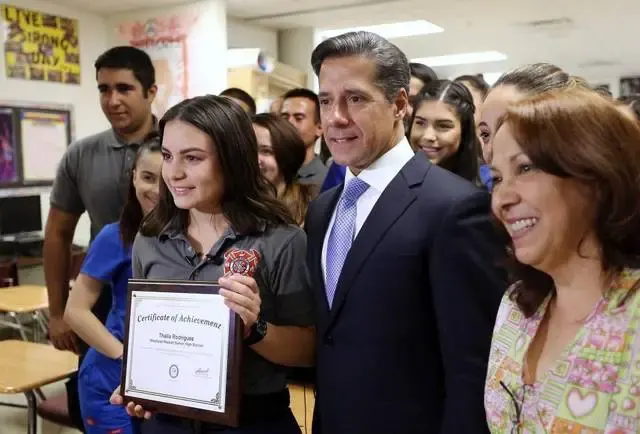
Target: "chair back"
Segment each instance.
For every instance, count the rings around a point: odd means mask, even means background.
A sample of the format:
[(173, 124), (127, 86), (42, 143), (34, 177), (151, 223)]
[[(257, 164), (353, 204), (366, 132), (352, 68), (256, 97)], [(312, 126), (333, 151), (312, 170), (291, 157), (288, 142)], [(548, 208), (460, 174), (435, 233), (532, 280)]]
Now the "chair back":
[(6, 287), (15, 286), (19, 284), (18, 279), (18, 269), (16, 260), (6, 260), (0, 262), (0, 287)]

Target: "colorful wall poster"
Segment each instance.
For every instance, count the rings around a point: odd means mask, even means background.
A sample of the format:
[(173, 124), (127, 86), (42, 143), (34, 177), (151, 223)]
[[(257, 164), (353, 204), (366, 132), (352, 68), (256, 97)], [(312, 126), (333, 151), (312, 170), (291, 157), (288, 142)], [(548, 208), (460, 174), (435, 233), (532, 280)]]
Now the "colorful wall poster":
[(167, 109), (188, 97), (188, 59), (187, 41), (189, 28), (196, 21), (194, 16), (171, 15), (173, 16), (151, 18), (145, 21), (138, 21), (120, 24), (118, 30), (120, 38), (127, 41), (131, 45), (142, 49), (149, 54), (155, 67), (156, 83), (158, 90), (156, 97), (152, 105), (152, 111), (156, 116), (161, 117)]
[(13, 111), (9, 108), (0, 108), (0, 184), (15, 183), (18, 179), (17, 160), (16, 151), (17, 145), (15, 137), (15, 133), (13, 123)]
[(152, 111), (158, 117), (162, 117), (169, 108), (186, 98), (188, 86), (186, 56), (187, 51), (184, 39), (178, 39), (174, 40), (156, 41), (143, 45), (139, 45), (139, 48), (143, 48), (151, 58), (155, 69), (156, 83), (158, 90), (155, 98), (152, 104)]
[(5, 64), (5, 73), (7, 78), (74, 84), (80, 84), (80, 56), (78, 32), (78, 20), (66, 18), (9, 5), (1, 5), (2, 17), (2, 23), (5, 30), (4, 48)]

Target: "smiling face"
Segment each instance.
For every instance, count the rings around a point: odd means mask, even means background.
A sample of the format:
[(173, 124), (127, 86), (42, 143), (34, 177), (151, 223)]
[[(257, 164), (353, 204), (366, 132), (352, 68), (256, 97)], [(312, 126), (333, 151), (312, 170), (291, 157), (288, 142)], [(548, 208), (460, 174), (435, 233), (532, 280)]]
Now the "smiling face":
[(255, 132), (258, 144), (258, 160), (260, 169), (263, 176), (270, 182), (277, 187), (284, 183), (284, 178), (278, 166), (273, 148), (271, 135), (268, 129), (257, 124), (253, 124), (254, 132)]
[(439, 164), (454, 155), (458, 150), (460, 146), (461, 134), (461, 123), (453, 107), (442, 101), (437, 100), (433, 101), (426, 101), (420, 104), (415, 115), (411, 129), (410, 142), (414, 149), (419, 149), (425, 152), (432, 163)]
[(319, 95), (322, 124), (327, 145), (336, 163), (347, 166), (356, 174), (367, 167), (399, 142), (404, 132), (402, 122), (408, 103), (407, 90), (401, 89), (392, 102), (388, 101), (383, 92), (375, 83), (375, 61), (359, 56), (328, 58), (322, 64), (319, 74)]
[(559, 177), (543, 172), (534, 165), (513, 136), (511, 129), (508, 125), (504, 125), (498, 131), (493, 141), (493, 156), (491, 167), (493, 180), (492, 205), (493, 213), (504, 226), (513, 241), (514, 252), (517, 260), (547, 273), (573, 256), (578, 254), (581, 242), (592, 239), (591, 229), (593, 211), (590, 205), (593, 201), (589, 190), (584, 186), (571, 179)]
[(128, 134), (138, 131), (149, 118), (151, 111), (151, 106), (157, 90), (155, 84), (145, 93), (140, 82), (136, 79), (132, 71), (128, 69), (101, 68), (97, 73), (98, 89), (100, 93), (100, 101), (103, 112), (114, 129), (121, 134)]
[(157, 205), (159, 198), (159, 185), (161, 176), (162, 164), (162, 154), (159, 152), (154, 152), (147, 150), (143, 150), (137, 161), (133, 176), (133, 183), (137, 198), (145, 215)]
[(204, 213), (213, 213), (219, 211), (224, 190), (224, 178), (214, 143), (208, 135), (191, 124), (178, 120), (171, 120), (165, 125), (162, 140), (163, 157), (162, 176), (172, 196), (177, 207), (183, 209), (194, 209)]

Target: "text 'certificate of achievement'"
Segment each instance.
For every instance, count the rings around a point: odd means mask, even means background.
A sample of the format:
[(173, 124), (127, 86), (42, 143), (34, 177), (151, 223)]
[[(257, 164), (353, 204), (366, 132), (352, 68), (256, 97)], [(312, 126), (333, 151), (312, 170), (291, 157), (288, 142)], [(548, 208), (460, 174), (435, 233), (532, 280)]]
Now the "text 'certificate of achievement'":
[(212, 282), (133, 280), (129, 280), (129, 299), (125, 338), (122, 379), (122, 394), (126, 402), (132, 401), (149, 410), (237, 427), (240, 396), (240, 364), (242, 344), (242, 333), (238, 316), (225, 305), (223, 297), (218, 294), (219, 286)]

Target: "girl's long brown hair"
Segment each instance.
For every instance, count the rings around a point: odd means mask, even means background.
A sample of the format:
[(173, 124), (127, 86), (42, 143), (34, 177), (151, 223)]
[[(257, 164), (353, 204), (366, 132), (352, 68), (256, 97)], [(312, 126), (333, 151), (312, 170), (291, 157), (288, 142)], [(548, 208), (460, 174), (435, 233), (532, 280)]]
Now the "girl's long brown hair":
[(253, 116), (253, 123), (268, 130), (271, 138), (273, 153), (279, 169), (283, 176), (286, 186), (284, 193), (279, 197), (288, 207), (297, 223), (303, 225), (309, 202), (318, 194), (318, 189), (315, 185), (301, 184), (297, 181), (298, 172), (303, 164), (306, 152), (304, 143), (296, 128), (286, 120), (270, 113), (264, 113)]
[[(213, 142), (223, 174), (225, 190), (222, 197), (222, 211), (233, 229), (241, 234), (258, 232), (265, 225), (295, 224), (289, 210), (281, 201), (274, 197), (273, 188), (263, 177), (258, 166), (258, 146), (249, 116), (236, 103), (225, 97), (207, 95), (184, 100), (168, 110), (159, 123), (161, 137), (168, 122), (178, 120), (188, 123), (208, 135)], [(157, 236), (165, 230), (185, 231), (188, 224), (188, 210), (178, 209), (163, 179), (160, 183), (158, 206), (143, 219), (141, 233), (146, 236)]]

